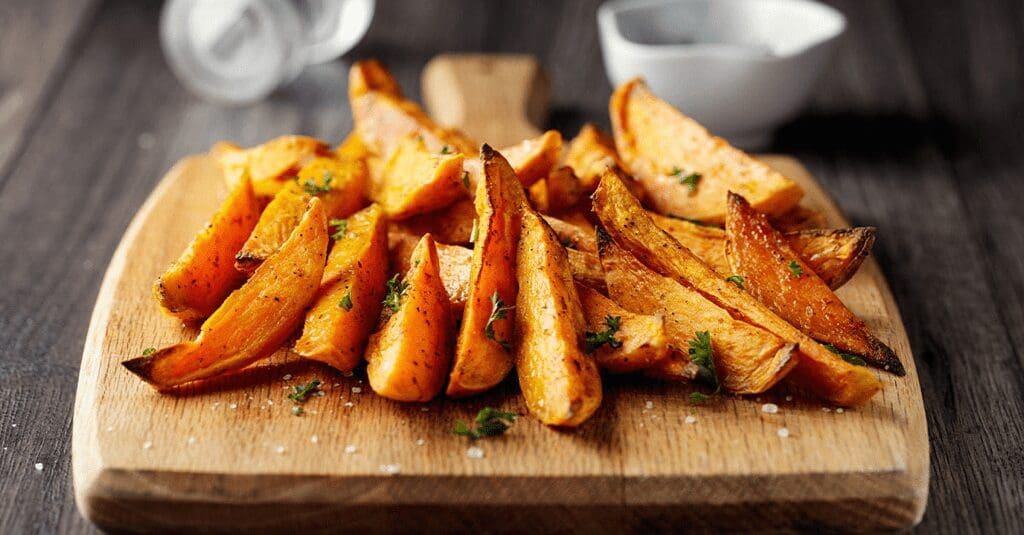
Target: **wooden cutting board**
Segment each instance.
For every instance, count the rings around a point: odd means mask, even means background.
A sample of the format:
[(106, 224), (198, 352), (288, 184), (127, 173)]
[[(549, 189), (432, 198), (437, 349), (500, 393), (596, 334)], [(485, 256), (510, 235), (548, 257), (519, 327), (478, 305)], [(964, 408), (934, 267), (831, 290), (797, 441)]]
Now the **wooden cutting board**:
[[(206, 155), (183, 159), (169, 172), (136, 215), (112, 259), (97, 300), (83, 354), (74, 419), (73, 462), (76, 497), (81, 513), (105, 529), (178, 532), (185, 529), (298, 532), (356, 530), (397, 532), (642, 531), (718, 528), (742, 530), (823, 527), (863, 530), (909, 527), (919, 521), (927, 499), (929, 460), (926, 422), (916, 368), (895, 303), (877, 264), (870, 258), (838, 295), (905, 361), (907, 377), (881, 376), (885, 390), (864, 407), (842, 411), (816, 401), (788, 397), (785, 391), (749, 398), (725, 397), (702, 407), (688, 405), (689, 388), (621, 377), (606, 379), (604, 404), (592, 419), (578, 430), (550, 430), (526, 415), (503, 437), (472, 442), (450, 433), (456, 419), (470, 419), (485, 405), (526, 413), (513, 383), (476, 399), (401, 405), (373, 395), (361, 371), (350, 377), (282, 351), (241, 373), (162, 396), (127, 372), (119, 363), (147, 348), (191, 338), (196, 332), (159, 313), (151, 294), (152, 281), (173, 260), (215, 210), (226, 191), (215, 163)], [(823, 211), (831, 226), (847, 225), (836, 206), (797, 160), (781, 156), (762, 156), (764, 161), (806, 188), (806, 205)], [(293, 416), (287, 395), (293, 386), (315, 378), (324, 382), (323, 395), (306, 402), (304, 416)], [(780, 406), (775, 415), (761, 411), (767, 401)]]

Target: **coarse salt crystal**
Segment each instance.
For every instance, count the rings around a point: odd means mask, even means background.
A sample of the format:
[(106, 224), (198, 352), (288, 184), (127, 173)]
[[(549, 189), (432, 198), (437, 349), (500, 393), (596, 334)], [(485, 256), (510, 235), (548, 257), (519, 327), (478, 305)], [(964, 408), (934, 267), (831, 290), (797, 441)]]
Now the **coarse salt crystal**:
[(421, 438), (416, 440), (416, 445), (418, 446), (422, 446), (425, 444), (425, 440)]
[(195, 438), (193, 437), (189, 437), (187, 440), (187, 444), (190, 445), (194, 444), (195, 442)]
[(12, 428), (16, 428), (17, 426), (17, 424), (16, 423), (12, 423), (11, 426)]
[(236, 410), (237, 408), (237, 403), (231, 403), (229, 406), (230, 409), (232, 410)]
[(844, 412), (844, 409), (840, 407), (841, 408), (836, 408), (835, 412), (840, 414)]
[(478, 447), (474, 446), (467, 449), (466, 452), (467, 457), (474, 459), (480, 459), (484, 457), (484, 451)]
[(350, 444), (345, 447), (344, 451), (345, 453), (350, 455), (356, 453), (357, 449), (357, 447), (353, 445)]
[(286, 381), (292, 379), (292, 375), (290, 374), (286, 374), (281, 378)]
[(762, 412), (769, 414), (776, 414), (779, 409), (777, 405), (773, 403), (764, 403), (761, 408)]
[(273, 401), (269, 399), (267, 400), (267, 404), (271, 406), (274, 405)]
[(786, 428), (784, 427), (777, 430), (777, 435), (781, 438), (786, 438), (790, 436), (790, 431)]
[(114, 428), (112, 426), (108, 426), (106, 429), (107, 432), (113, 432)]
[(687, 424), (692, 424), (696, 423), (697, 419), (696, 417), (692, 415), (688, 415), (683, 421)]
[(35, 463), (35, 465), (34, 466), (36, 471), (42, 471), (44, 466), (43, 463)]
[(355, 394), (358, 394), (362, 392), (362, 388), (357, 386), (356, 387), (352, 387), (351, 391)]
[(315, 435), (315, 434), (311, 436), (310, 441), (315, 444), (318, 443), (318, 435)]
[(822, 407), (822, 411), (827, 413), (832, 411), (831, 410), (829, 407), (828, 407)]
[(788, 395), (784, 397), (786, 401), (792, 401), (794, 396)]
[(147, 450), (151, 448), (152, 446), (152, 442), (150, 441), (146, 441), (142, 444), (142, 448)]
[(346, 402), (344, 404), (345, 407), (350, 408), (354, 406), (354, 403), (350, 401)]
[(422, 412), (429, 412), (430, 410), (430, 408), (425, 406), (423, 407), (421, 407), (420, 410)]
[(645, 405), (646, 409), (652, 409), (654, 408), (654, 404), (653, 401), (646, 401)]
[(275, 450), (277, 454), (283, 454), (285, 451), (285, 447), (283, 446), (277, 446)]
[(395, 463), (385, 464), (380, 465), (380, 470), (385, 473), (389, 475), (395, 475), (400, 473), (401, 468), (399, 464)]

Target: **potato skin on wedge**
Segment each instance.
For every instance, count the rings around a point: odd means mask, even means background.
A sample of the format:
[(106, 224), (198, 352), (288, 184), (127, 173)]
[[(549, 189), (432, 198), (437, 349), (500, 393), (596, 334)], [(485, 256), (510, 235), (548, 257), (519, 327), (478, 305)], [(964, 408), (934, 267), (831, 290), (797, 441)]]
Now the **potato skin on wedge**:
[(781, 234), (771, 226), (766, 217), (756, 211), (739, 195), (730, 193), (728, 200), (729, 209), (727, 219), (727, 254), (734, 271), (745, 278), (744, 286), (752, 295), (780, 316), (814, 339), (829, 343), (841, 351), (861, 356), (870, 364), (901, 376), (906, 374), (903, 365), (893, 351), (869, 332), (864, 322), (855, 316), (815, 273), (809, 268), (789, 246)]
[[(728, 391), (741, 394), (753, 394), (765, 392), (786, 376), (798, 362), (794, 345), (765, 330), (734, 318), (727, 311), (692, 289), (654, 272), (613, 242), (611, 238), (603, 229), (598, 228), (600, 255), (605, 271), (610, 296), (628, 310), (646, 314), (664, 315), (666, 336), (670, 347), (679, 354), (686, 355), (689, 347), (689, 342), (697, 332), (707, 331), (711, 337), (716, 370), (720, 384)], [(678, 375), (679, 363), (670, 361), (652, 370), (652, 374), (663, 378)]]
[(529, 411), (543, 423), (556, 426), (578, 426), (588, 419), (599, 407), (602, 397), (600, 373), (594, 359), (581, 350), (585, 319), (564, 249), (549, 226), (533, 210), (525, 210), (522, 217), (522, 230), (517, 254), (516, 273), (519, 289), (515, 312), (517, 340), (515, 359), (520, 385)]
[(611, 98), (609, 107), (617, 151), (627, 170), (644, 186), (648, 201), (658, 212), (718, 224), (724, 223), (726, 208), (725, 201), (727, 192), (731, 190), (743, 194), (761, 211), (773, 215), (781, 215), (797, 204), (804, 192), (797, 184), (719, 138), (711, 135), (705, 128), (653, 94), (640, 79), (633, 79), (617, 88)]
[(506, 159), (485, 144), (481, 152), (483, 178), (478, 185), (475, 200), (477, 215), (477, 233), (474, 245), (469, 284), (469, 292), (458, 336), (446, 394), (451, 397), (461, 397), (481, 393), (499, 384), (513, 367), (514, 317), (503, 308), (515, 306), (518, 288), (515, 267), (521, 220), (525, 199), (519, 180)]
[(367, 171), (364, 163), (357, 160), (342, 160), (331, 157), (316, 157), (302, 167), (296, 178), (282, 187), (263, 211), (256, 226), (242, 248), (237, 253), (235, 259), (235, 269), (250, 274), (267, 258), (278, 250), (288, 238), (303, 216), (310, 199), (316, 196), (320, 199), (328, 219), (347, 217), (365, 204), (367, 181)]
[(292, 333), (301, 321), (306, 308), (316, 293), (323, 273), (328, 242), (326, 219), (321, 201), (314, 197), (302, 219), (283, 246), (263, 264), (243, 286), (233, 292), (203, 324), (195, 341), (180, 343), (160, 349), (151, 354), (122, 362), (127, 369), (158, 388), (163, 389), (242, 368), (273, 353)]
[(412, 402), (424, 402), (433, 399), (441, 390), (448, 372), (452, 349), (452, 322), (448, 297), (440, 277), (438, 256), (433, 238), (428, 233), (420, 241), (412, 255), (412, 268), (402, 281), (407, 287), (399, 300), (398, 309), (387, 318), (380, 330), (371, 336), (366, 351), (368, 380), (373, 390), (383, 397), (397, 401)]
[(799, 361), (790, 376), (798, 385), (827, 400), (840, 405), (853, 406), (865, 403), (881, 389), (881, 384), (875, 375), (866, 368), (849, 364), (775, 314), (745, 291), (727, 281), (656, 225), (631, 194), (614, 171), (608, 171), (593, 196), (595, 213), (615, 243), (635, 256), (639, 261), (653, 270), (696, 291), (737, 318), (772, 333), (786, 341), (799, 345)]
[(159, 277), (154, 286), (154, 293), (162, 311), (185, 322), (195, 322), (212, 314), (232, 290), (244, 281), (245, 277), (233, 267), (234, 256), (240, 250), (259, 218), (261, 206), (247, 176), (243, 176), (206, 227), (197, 235), (178, 259)]
[(306, 358), (323, 362), (343, 372), (352, 371), (363, 359), (363, 353), (368, 337), (379, 319), (388, 271), (387, 221), (379, 205), (374, 204), (348, 217), (344, 234), (334, 244), (330, 252), (317, 295), (305, 317), (301, 336), (295, 344), (294, 352)]
[(659, 315), (636, 314), (623, 308), (607, 297), (588, 287), (577, 284), (577, 291), (580, 297), (586, 323), (586, 331), (587, 335), (605, 332), (611, 327), (608, 323), (609, 319), (615, 324), (613, 336), (616, 347), (609, 343), (603, 344), (592, 352), (596, 362), (601, 369), (614, 373), (627, 373), (647, 369), (657, 365), (667, 357), (671, 351), (665, 328), (664, 319)]

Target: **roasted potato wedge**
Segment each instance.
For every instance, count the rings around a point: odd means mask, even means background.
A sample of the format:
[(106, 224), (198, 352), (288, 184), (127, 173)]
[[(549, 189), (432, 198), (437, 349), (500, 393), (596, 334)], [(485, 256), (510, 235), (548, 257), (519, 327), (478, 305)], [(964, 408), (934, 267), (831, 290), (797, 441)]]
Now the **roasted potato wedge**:
[(535, 182), (528, 190), (529, 199), (533, 207), (544, 214), (558, 213), (572, 208), (579, 202), (583, 195), (584, 191), (578, 179), (570, 167), (563, 166), (552, 170), (547, 177)]
[[(461, 318), (469, 293), (469, 285), (473, 254), (473, 250), (462, 246), (439, 243), (435, 241), (435, 246), (439, 259), (440, 275), (450, 301), (452, 317), (457, 319)], [(395, 227), (389, 232), (390, 254), (391, 264), (395, 273), (406, 274), (412, 267), (411, 256), (422, 235), (413, 235)]]
[(302, 320), (306, 308), (315, 295), (323, 273), (329, 239), (322, 202), (314, 197), (302, 219), (283, 246), (263, 264), (243, 286), (233, 292), (203, 324), (195, 341), (179, 343), (158, 350), (150, 354), (123, 362), (127, 369), (149, 383), (161, 389), (215, 376), (228, 371), (242, 368), (273, 353), (291, 335)]
[(780, 215), (771, 217), (770, 218), (772, 225), (777, 229), (783, 232), (792, 232), (806, 230), (819, 229), (825, 227), (827, 223), (822, 213), (816, 210), (798, 205)]
[(521, 212), (525, 202), (522, 186), (512, 168), (502, 156), (485, 144), (480, 155), (484, 172), (475, 197), (477, 216), (477, 234), (474, 244), (468, 296), (457, 340), (453, 363), (446, 392), (449, 397), (462, 397), (481, 393), (500, 383), (512, 368), (514, 318), (508, 312), (514, 308), (518, 291), (515, 272), (516, 254), (520, 231)]
[(728, 190), (734, 191), (747, 197), (759, 211), (774, 215), (781, 215), (797, 204), (804, 192), (797, 184), (717, 137), (712, 136), (705, 128), (653, 94), (641, 80), (635, 78), (616, 89), (610, 101), (610, 112), (617, 151), (628, 171), (644, 186), (648, 201), (658, 212), (718, 224), (724, 223), (726, 208), (725, 201)]
[(423, 139), (418, 137), (408, 137), (399, 142), (383, 169), (379, 188), (371, 192), (371, 197), (380, 204), (389, 218), (399, 220), (443, 208), (468, 195), (468, 187), (463, 180), (463, 157), (461, 153), (451, 152), (447, 145), (439, 152), (429, 151)]
[(387, 221), (379, 205), (374, 204), (348, 217), (342, 234), (335, 242), (330, 252), (317, 295), (305, 317), (301, 336), (295, 344), (294, 351), (305, 358), (320, 361), (344, 372), (352, 371), (361, 361), (367, 340), (380, 315), (388, 269), (388, 248)]
[(614, 141), (609, 135), (599, 129), (596, 125), (588, 123), (582, 127), (577, 136), (570, 141), (563, 163), (574, 170), (583, 189), (590, 192), (596, 188), (605, 170), (609, 167), (622, 165), (615, 148)]
[(522, 228), (517, 255), (516, 273), (519, 289), (515, 312), (515, 329), (518, 339), (515, 352), (519, 382), (529, 411), (544, 424), (558, 426), (578, 426), (588, 419), (599, 407), (602, 396), (600, 372), (593, 358), (582, 351), (581, 345), (586, 323), (564, 249), (549, 226), (533, 210), (524, 210), (522, 217)]
[[(593, 197), (595, 212), (615, 243), (632, 254), (642, 263), (662, 275), (674, 279), (682, 285), (699, 293), (708, 300), (725, 309), (735, 318), (765, 330), (788, 342), (799, 345), (799, 361), (789, 376), (795, 383), (817, 395), (836, 404), (850, 406), (866, 403), (881, 389), (881, 384), (874, 374), (866, 368), (848, 363), (791, 325), (739, 287), (727, 281), (668, 234), (656, 226), (651, 218), (630, 193), (614, 170), (610, 170), (603, 178)], [(606, 265), (606, 280), (610, 279)]]
[(570, 267), (574, 280), (578, 283), (602, 293), (607, 293), (603, 269), (601, 265), (600, 260), (596, 254), (567, 248), (566, 251)]
[[(875, 229), (870, 227), (858, 227), (846, 229), (823, 229), (788, 232), (784, 234), (785, 240), (809, 267), (832, 289), (842, 286), (856, 273), (874, 243)], [(725, 247), (726, 234), (725, 230), (648, 212), (654, 222), (722, 276), (727, 277), (734, 274), (726, 258)]]
[(222, 142), (214, 145), (210, 153), (216, 157), (229, 187), (234, 187), (244, 174), (248, 173), (256, 194), (265, 197), (272, 197), (294, 176), (309, 159), (318, 156), (327, 156), (331, 154), (330, 147), (322, 141), (304, 136), (282, 136), (250, 149), (240, 149), (235, 145)]
[(401, 282), (396, 280), (396, 286), (388, 290), (395, 294), (390, 300), (396, 307), (378, 332), (371, 336), (366, 350), (368, 380), (373, 390), (379, 395), (396, 401), (419, 402), (429, 401), (441, 391), (448, 372), (452, 348), (452, 323), (448, 298), (440, 277), (438, 256), (433, 238), (428, 234), (421, 239), (412, 256), (412, 268)]
[(511, 165), (523, 186), (528, 187), (532, 185), (537, 181), (547, 176), (560, 160), (562, 147), (562, 136), (557, 130), (548, 130), (539, 137), (525, 140), (515, 146), (503, 148), (499, 151)]
[(543, 218), (556, 233), (560, 241), (566, 248), (581, 251), (593, 253), (597, 253), (597, 243), (593, 225), (588, 223), (584, 224), (575, 224), (553, 216), (545, 215)]
[[(708, 299), (692, 288), (660, 275), (645, 266), (633, 256), (614, 243), (607, 233), (599, 229), (599, 249), (610, 297), (626, 309), (638, 313), (664, 316), (666, 336), (671, 349), (683, 354), (688, 352), (690, 340), (699, 332), (707, 331), (710, 335), (718, 381), (727, 391), (743, 394), (761, 393), (775, 385), (791, 371), (798, 361), (794, 345), (763, 329), (733, 318), (728, 311)], [(665, 369), (655, 370), (653, 374), (664, 377), (680, 373), (671, 371), (680, 362), (668, 362)], [(683, 363), (683, 370), (690, 368)]]
[(250, 274), (266, 259), (277, 251), (288, 238), (301, 219), (311, 198), (319, 197), (329, 220), (347, 217), (365, 205), (367, 176), (365, 164), (357, 160), (342, 160), (331, 157), (316, 157), (303, 166), (296, 178), (282, 187), (263, 211), (256, 226), (243, 246), (235, 255), (235, 269)]
[(586, 323), (585, 342), (585, 349), (592, 349), (591, 353), (601, 369), (614, 373), (627, 373), (647, 369), (657, 365), (669, 355), (670, 347), (663, 318), (659, 315), (636, 314), (621, 307), (597, 291), (577, 283), (577, 291), (580, 297)]
[(471, 245), (476, 218), (474, 203), (472, 199), (464, 198), (442, 209), (410, 218), (405, 220), (391, 223), (393, 227), (406, 233), (418, 236), (429, 233), (433, 236), (437, 242), (454, 245)]
[(772, 227), (765, 216), (756, 212), (740, 195), (730, 193), (726, 228), (727, 236), (727, 256), (734, 272), (743, 277), (746, 290), (780, 316), (814, 339), (828, 343), (842, 352), (859, 356), (872, 365), (902, 376), (906, 374), (902, 364), (892, 349), (873, 336), (862, 321), (854, 315), (788, 244), (782, 234)]
[(247, 176), (243, 176), (213, 217), (210, 223), (200, 232), (177, 260), (159, 277), (154, 286), (154, 293), (162, 311), (185, 322), (197, 321), (211, 315), (228, 295), (244, 281), (244, 275), (235, 270), (232, 264), (235, 254), (240, 250), (259, 219), (261, 207)]

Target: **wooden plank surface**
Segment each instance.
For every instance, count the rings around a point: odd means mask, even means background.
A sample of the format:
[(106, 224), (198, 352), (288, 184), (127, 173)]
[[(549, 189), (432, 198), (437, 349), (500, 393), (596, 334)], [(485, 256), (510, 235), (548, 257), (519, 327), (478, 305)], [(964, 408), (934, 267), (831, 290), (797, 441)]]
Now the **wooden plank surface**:
[[(1024, 277), (1020, 276), (1024, 145), (1019, 126), (1024, 123), (1024, 5), (1018, 1), (828, 0), (848, 16), (849, 28), (808, 109), (778, 135), (774, 150), (798, 155), (855, 223), (880, 227), (875, 253), (903, 313), (921, 377), (932, 445), (929, 507), (918, 530), (925, 533), (1004, 533), (1024, 524), (1024, 364)], [(346, 82), (344, 63), (316, 67), (269, 100), (248, 108), (224, 109), (195, 100), (179, 86), (164, 64), (156, 37), (159, 2), (106, 0), (100, 9), (76, 11), (60, 0), (13, 0), (0, 3), (2, 35), (0, 85), (15, 88), (33, 72), (44, 72), (45, 84), (22, 86), (33, 110), (22, 123), (4, 122), (0, 143), (17, 145), (0, 173), (0, 298), (0, 484), (0, 533), (81, 533), (95, 530), (74, 508), (70, 478), (71, 413), (85, 331), (102, 274), (132, 215), (173, 162), (228, 136), (250, 144), (292, 131), (338, 141), (351, 125), (350, 111), (337, 95)], [(349, 57), (380, 57), (387, 60), (411, 95), (417, 96), (419, 73), (430, 56), (447, 51), (523, 52), (538, 56), (552, 75), (553, 112), (547, 125), (571, 134), (587, 120), (605, 124), (608, 87), (598, 50), (594, 12), (599, 1), (471, 0), (380, 1), (371, 33)], [(66, 24), (49, 22), (44, 11), (75, 21), (80, 29), (70, 39)], [(57, 42), (65, 42), (60, 62), (45, 61)], [(667, 530), (665, 523), (641, 524), (643, 531)], [(601, 509), (583, 512), (603, 519)]]
[[(600, 412), (578, 431), (555, 431), (526, 416), (505, 437), (475, 443), (485, 454), (481, 460), (466, 455), (471, 443), (450, 433), (457, 418), (468, 419), (485, 405), (527, 413), (513, 384), (476, 400), (397, 404), (372, 394), (361, 370), (350, 378), (281, 350), (270, 361), (233, 376), (194, 386), (174, 395), (160, 395), (120, 366), (120, 362), (150, 346), (163, 346), (193, 337), (195, 333), (157, 311), (150, 285), (204, 223), (225, 193), (219, 170), (210, 158), (198, 157), (177, 164), (132, 221), (104, 279), (85, 345), (75, 417), (73, 456), (78, 507), (101, 526), (115, 529), (236, 528), (239, 521), (272, 530), (316, 528), (356, 503), (373, 519), (380, 508), (431, 506), (436, 508), (497, 507), (505, 515), (522, 516), (521, 507), (601, 506), (622, 511), (620, 528), (629, 527), (625, 519), (644, 516), (628, 509), (660, 506), (670, 517), (706, 515), (707, 508), (727, 506), (740, 514), (702, 520), (733, 528), (790, 527), (814, 521), (825, 527), (907, 528), (920, 518), (927, 495), (928, 451), (924, 412), (914, 367), (904, 379), (883, 375), (884, 391), (865, 407), (843, 411), (814, 400), (786, 400), (786, 392), (745, 399), (728, 398), (699, 408), (687, 403), (689, 388), (632, 379), (609, 380)], [(908, 364), (913, 362), (899, 315), (876, 265), (870, 261), (838, 294)], [(845, 224), (835, 207), (796, 161), (781, 156), (765, 160), (808, 188), (807, 205), (825, 211), (831, 225)], [(324, 383), (324, 394), (305, 404), (305, 415), (293, 416), (287, 393), (316, 377)], [(571, 516), (551, 523), (542, 515), (528, 521), (539, 527), (612, 527)], [(762, 413), (762, 401), (778, 403), (779, 414)], [(319, 512), (308, 509), (312, 505), (330, 506)]]

